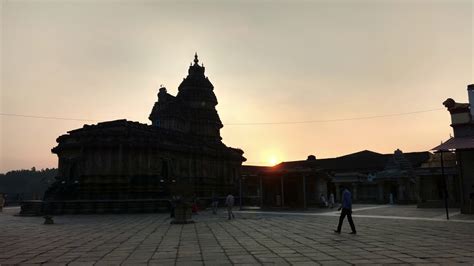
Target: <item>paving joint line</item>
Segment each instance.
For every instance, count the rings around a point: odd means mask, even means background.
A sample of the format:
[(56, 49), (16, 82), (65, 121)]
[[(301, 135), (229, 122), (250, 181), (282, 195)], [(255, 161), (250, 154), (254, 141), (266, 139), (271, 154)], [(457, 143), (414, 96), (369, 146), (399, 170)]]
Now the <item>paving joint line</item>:
[[(225, 255), (230, 262), (231, 262), (230, 258), (228, 254), (224, 248), (222, 247), (221, 242), (216, 236), (215, 232), (214, 231), (209, 225), (210, 224), (206, 224), (213, 236), (216, 240), (219, 245), (222, 249)], [(220, 226), (221, 226), (222, 230), (226, 232), (227, 233), (227, 231), (225, 231), (222, 227), (219, 222), (216, 223)]]
[[(277, 240), (272, 240), (278, 243), (283, 245), (283, 246), (288, 248), (305, 257), (309, 259), (314, 262), (316, 261), (312, 259), (297, 251), (286, 245), (282, 242)], [(287, 262), (291, 264), (293, 263), (287, 260), (287, 259), (272, 251), (275, 254)], [(310, 246), (292, 239), (294, 241), (307, 247), (311, 247)], [(335, 257), (328, 253), (322, 252), (331, 257)], [(272, 239), (269, 236), (263, 233), (261, 234), (264, 234), (266, 237)], [(277, 228), (281, 228), (275, 225), (273, 226), (276, 226)], [(254, 228), (252, 229), (256, 230), (256, 228)]]
[[(271, 252), (272, 253), (276, 255), (280, 258), (282, 259), (286, 262), (291, 264), (292, 263), (285, 258), (281, 256), (257, 240), (254, 239), (254, 241), (261, 245)], [(252, 254), (259, 263), (263, 264), (265, 262), (261, 262), (256, 256)], [(241, 230), (243, 232), (248, 236), (251, 237), (247, 232)], [(271, 239), (266, 234), (262, 233), (260, 233), (266, 236), (267, 238)], [(273, 240), (274, 241), (281, 244), (279, 241)], [(260, 232), (261, 231), (257, 230), (256, 231)], [(253, 229), (255, 230), (255, 228), (251, 228)], [(240, 228), (238, 229), (240, 230)]]
[[(224, 228), (226, 227), (223, 227), (224, 229), (234, 240), (240, 246), (249, 254), (259, 263), (262, 264), (255, 256), (255, 255), (251, 253), (248, 249), (239, 242), (235, 236), (228, 232), (229, 231)], [(231, 222), (228, 222), (225, 224), (229, 224), (235, 228), (237, 228), (239, 231), (244, 232), (237, 227)], [(230, 260), (232, 264), (236, 264), (231, 261), (233, 260)], [(235, 223), (235, 219), (234, 217), (234, 221)]]
[[(132, 254), (137, 250), (139, 245), (137, 245), (123, 260), (120, 264), (121, 265), (123, 265)], [(135, 234), (131, 234), (130, 237), (129, 237), (120, 243), (119, 246), (127, 241), (133, 237), (138, 233), (148, 228), (146, 227), (143, 228), (135, 232)], [(145, 240), (143, 240), (139, 243), (141, 243)], [(111, 252), (116, 249), (116, 248), (111, 251)], [(104, 256), (102, 258), (106, 256), (104, 254)]]
[[(470, 223), (474, 223), (474, 220), (469, 220), (451, 219), (449, 220), (437, 218), (421, 217), (402, 216), (380, 215), (365, 215), (355, 214), (351, 217), (362, 218), (388, 219), (397, 220), (406, 220), (423, 221), (446, 222)], [(341, 214), (331, 212), (321, 213), (313, 213), (291, 212), (257, 211), (236, 211), (237, 213), (252, 214), (281, 215), (309, 216), (316, 216), (339, 217)]]

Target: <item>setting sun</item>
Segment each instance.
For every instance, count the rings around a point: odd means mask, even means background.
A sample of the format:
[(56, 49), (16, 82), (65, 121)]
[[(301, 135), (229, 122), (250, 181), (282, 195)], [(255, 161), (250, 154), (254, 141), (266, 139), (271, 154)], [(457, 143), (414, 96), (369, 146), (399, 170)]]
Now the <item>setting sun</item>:
[(281, 151), (279, 148), (280, 147), (271, 147), (273, 148), (263, 149), (263, 150), (260, 155), (261, 161), (264, 165), (271, 166), (273, 166), (281, 162), (283, 158)]
[(277, 158), (274, 156), (273, 156), (269, 158), (268, 161), (269, 165), (273, 166), (277, 164), (278, 162)]

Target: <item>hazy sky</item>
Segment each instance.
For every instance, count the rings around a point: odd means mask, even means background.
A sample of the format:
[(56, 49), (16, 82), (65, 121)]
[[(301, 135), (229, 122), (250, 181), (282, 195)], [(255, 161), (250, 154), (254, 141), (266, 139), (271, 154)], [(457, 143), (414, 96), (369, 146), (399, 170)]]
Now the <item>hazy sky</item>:
[[(219, 103), (217, 109), (224, 124), (240, 123), (326, 120), (381, 115), (443, 108), (442, 103), (448, 97), (467, 103), (466, 85), (473, 82), (473, 1), (250, 1), (38, 1), (15, 1), (1, 0), (1, 113), (87, 119), (102, 121), (124, 118), (145, 123), (157, 96), (159, 85), (164, 84), (170, 93), (175, 95), (196, 50), (206, 67), (206, 74), (214, 85)], [(337, 156), (366, 149), (389, 154), (398, 148), (406, 152), (428, 150), (448, 138), (451, 131), (449, 113), (445, 109), (413, 115), (336, 122), (281, 125), (225, 125), (221, 132), (226, 145), (243, 149), (249, 164), (268, 164), (271, 159), (278, 161), (305, 159), (310, 153), (319, 158)], [(0, 116), (0, 172), (22, 168), (57, 167), (57, 158), (50, 151), (59, 135), (93, 122), (40, 119)]]

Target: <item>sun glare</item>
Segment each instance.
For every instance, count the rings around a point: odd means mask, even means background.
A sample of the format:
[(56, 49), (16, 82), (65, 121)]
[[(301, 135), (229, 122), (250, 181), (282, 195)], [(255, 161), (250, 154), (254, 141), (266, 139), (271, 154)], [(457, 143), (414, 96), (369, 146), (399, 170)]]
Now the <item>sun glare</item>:
[(268, 161), (269, 165), (273, 166), (277, 164), (278, 162), (277, 158), (275, 156), (271, 156), (273, 157), (270, 157)]

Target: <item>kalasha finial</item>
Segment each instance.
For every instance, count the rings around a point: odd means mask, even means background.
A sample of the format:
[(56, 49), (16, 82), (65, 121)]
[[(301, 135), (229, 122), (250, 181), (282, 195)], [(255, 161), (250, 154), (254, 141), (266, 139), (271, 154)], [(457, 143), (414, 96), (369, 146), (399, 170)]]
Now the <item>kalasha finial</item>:
[(194, 56), (194, 63), (197, 65), (199, 61), (198, 58), (197, 51)]
[(167, 93), (167, 91), (166, 87), (162, 84), (160, 84), (159, 93), (159, 94), (162, 93)]

